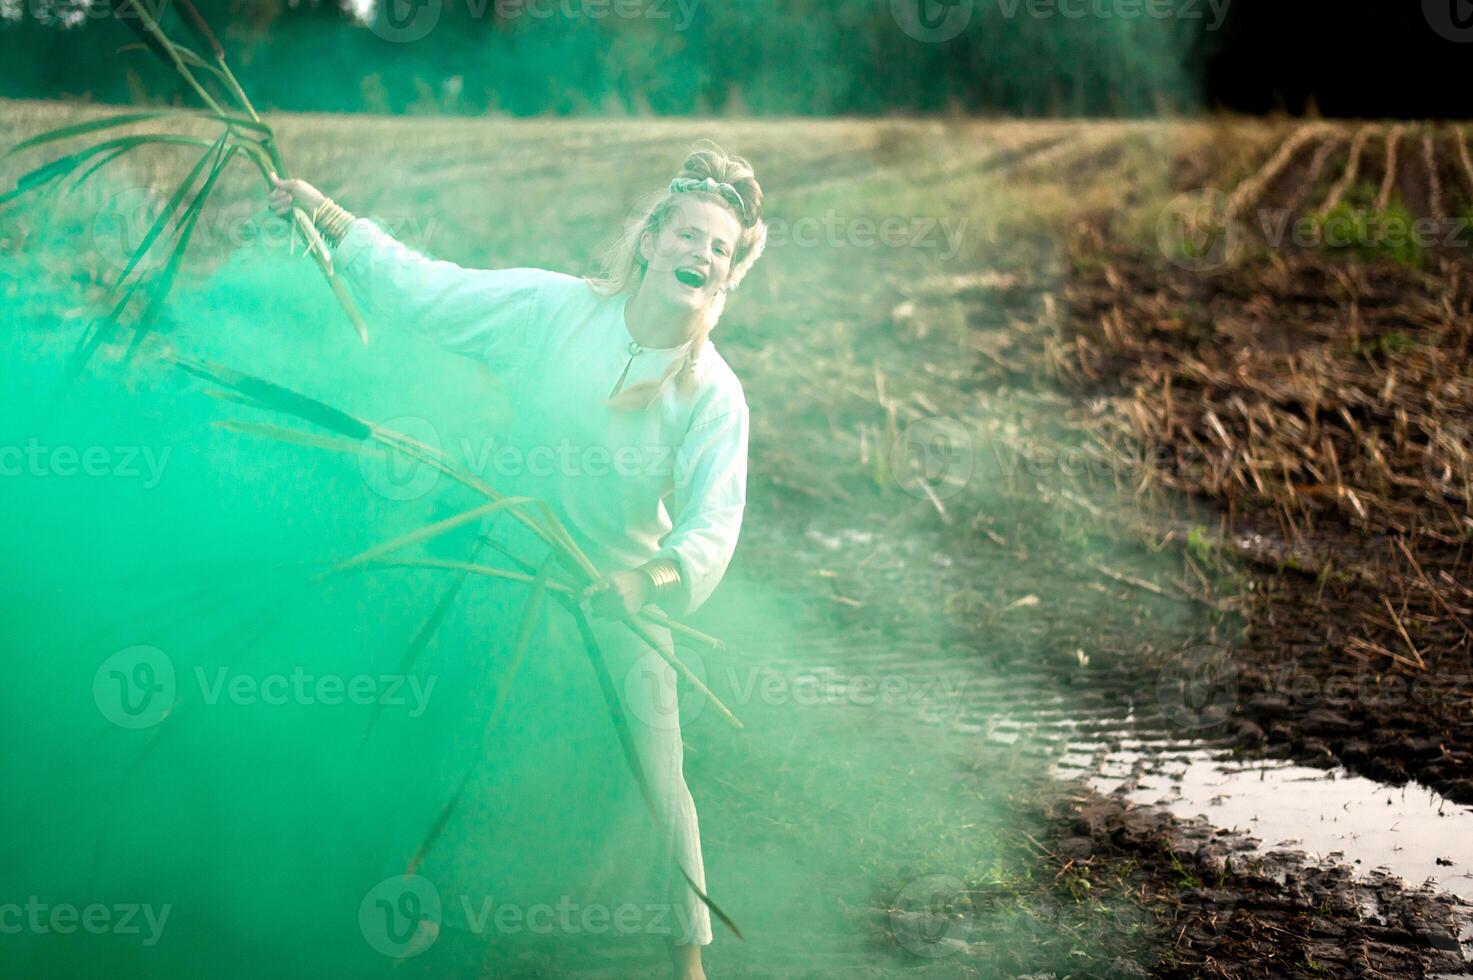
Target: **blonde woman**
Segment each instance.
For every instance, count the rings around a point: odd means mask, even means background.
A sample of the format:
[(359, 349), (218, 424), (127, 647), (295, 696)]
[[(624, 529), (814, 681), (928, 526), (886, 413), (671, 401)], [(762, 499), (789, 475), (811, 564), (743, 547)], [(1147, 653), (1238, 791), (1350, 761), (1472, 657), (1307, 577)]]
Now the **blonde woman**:
[[(744, 279), (767, 244), (761, 191), (750, 164), (702, 141), (611, 248), (599, 277), (583, 278), (532, 268), (481, 270), (423, 257), (391, 238), (378, 223), (352, 216), (302, 180), (276, 181), (271, 207), (282, 216), (295, 206), (310, 214), (334, 248), (335, 264), (371, 325), (419, 330), (446, 348), (482, 360), (504, 384), (514, 414), (492, 472), (481, 475), (501, 492), (544, 499), (611, 584), (594, 609), (636, 611), (650, 603), (678, 617), (700, 608), (721, 580), (734, 550), (744, 510), (749, 414), (741, 383), (709, 339), (731, 291)], [(481, 826), (465, 832), (462, 869), (532, 903), (575, 884), (584, 897), (634, 895), (620, 876), (635, 862), (651, 870), (648, 886), (675, 910), (643, 931), (671, 936), (676, 977), (702, 978), (701, 946), (712, 941), (710, 911), (690, 885), (706, 891), (696, 812), (684, 779), (674, 672), (618, 621), (606, 616), (593, 621), (667, 831), (657, 832), (630, 778), (597, 683), (565, 615), (554, 609), (541, 616), (536, 637), (509, 690), (507, 719), (481, 748), (493, 758), (483, 790)], [(490, 530), (496, 552), (537, 566), (546, 547), (514, 520), (497, 519)], [(493, 595), (512, 633), (527, 587), (508, 582)], [(494, 638), (493, 669), (509, 640)], [(674, 651), (669, 631), (653, 630), (659, 642)]]

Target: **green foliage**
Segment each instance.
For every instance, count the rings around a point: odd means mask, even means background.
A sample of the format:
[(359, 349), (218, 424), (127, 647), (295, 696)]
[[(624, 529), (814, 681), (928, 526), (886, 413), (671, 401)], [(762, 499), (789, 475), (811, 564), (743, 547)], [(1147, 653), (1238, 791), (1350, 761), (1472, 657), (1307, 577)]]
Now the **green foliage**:
[[(573, 15), (546, 16), (552, 3), (440, 3), (416, 5), (436, 12), (433, 27), (425, 37), (397, 44), (382, 37), (383, 0), (374, 6), (379, 31), (339, 4), (253, 5), (248, 19), (224, 0), (200, 2), (204, 18), (229, 27), (219, 32), (226, 56), (241, 68), (240, 81), (263, 109), (541, 115), (752, 113), (762, 115), (817, 115), (993, 109), (1034, 116), (1139, 116), (1198, 108), (1202, 99), (1187, 59), (1202, 59), (1217, 37), (1205, 31), (1206, 18), (1026, 17), (995, 4), (973, 4), (965, 28), (953, 38), (933, 41), (910, 36), (900, 25), (889, 0), (750, 0), (740, 3), (645, 0), (637, 17), (577, 13), (596, 4), (567, 4)], [(135, 101), (112, 53), (134, 38), (112, 17), (89, 16), (70, 28), (36, 13), (0, 23), (7, 59), (0, 97), (71, 97), (117, 103)], [(179, 90), (178, 81), (136, 52), (124, 57), (152, 98), (170, 100)], [(165, 3), (165, 29), (176, 34), (193, 27)]]
[(1350, 344), (1351, 353), (1383, 356), (1406, 351), (1414, 345), (1412, 341), (1402, 330), (1393, 330), (1385, 334), (1372, 338), (1355, 338)]
[(1187, 544), (1189, 550), (1193, 556), (1204, 563), (1211, 562), (1217, 554), (1217, 547), (1206, 528), (1200, 525), (1195, 525), (1189, 530)]
[(1177, 875), (1177, 886), (1181, 889), (1199, 889), (1205, 886), (1201, 878), (1184, 866), (1177, 855), (1172, 853), (1170, 859), (1172, 871)]
[(1411, 267), (1420, 267), (1424, 260), (1426, 250), (1415, 231), (1416, 218), (1397, 201), (1382, 210), (1375, 210), (1367, 198), (1371, 192), (1363, 184), (1351, 190), (1336, 206), (1316, 217), (1317, 240), (1330, 252), (1356, 261), (1372, 261), (1383, 258)]

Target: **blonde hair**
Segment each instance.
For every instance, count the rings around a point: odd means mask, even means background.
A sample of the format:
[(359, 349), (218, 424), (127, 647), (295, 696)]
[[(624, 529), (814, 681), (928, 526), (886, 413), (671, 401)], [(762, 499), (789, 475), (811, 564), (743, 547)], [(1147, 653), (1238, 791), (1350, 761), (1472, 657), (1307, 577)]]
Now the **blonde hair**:
[[(761, 218), (762, 191), (749, 162), (741, 157), (730, 156), (710, 140), (699, 140), (687, 156), (677, 178), (711, 179), (732, 185), (743, 202), (746, 218), (720, 194), (697, 190), (674, 192), (667, 186), (645, 199), (636, 216), (605, 249), (598, 274), (585, 277), (595, 291), (603, 295), (637, 292), (647, 270), (639, 248), (645, 232), (657, 237), (674, 206), (687, 195), (721, 204), (743, 224), (733, 251), (726, 285), (713, 298), (680, 366), (676, 381), (682, 391), (689, 392), (695, 385), (700, 355), (725, 306), (726, 293), (739, 285), (765, 248), (768, 230)], [(623, 390), (606, 402), (614, 408), (641, 409), (652, 403), (670, 372), (658, 381), (642, 381)]]

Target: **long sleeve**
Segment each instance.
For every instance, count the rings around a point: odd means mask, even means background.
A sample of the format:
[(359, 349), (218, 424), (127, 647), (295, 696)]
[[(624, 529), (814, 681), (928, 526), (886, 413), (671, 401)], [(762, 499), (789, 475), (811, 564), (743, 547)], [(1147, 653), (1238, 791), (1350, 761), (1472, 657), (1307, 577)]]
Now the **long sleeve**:
[(701, 606), (716, 588), (728, 566), (735, 549), (745, 506), (749, 418), (748, 408), (742, 404), (718, 415), (691, 425), (677, 454), (672, 527), (662, 540), (655, 558), (669, 558), (679, 565), (683, 584), (678, 595), (662, 602), (673, 615), (687, 615)]
[(528, 345), (542, 286), (557, 274), (542, 269), (516, 268), (493, 270), (465, 268), (451, 261), (429, 259), (394, 238), (373, 220), (356, 218), (334, 251), (334, 266), (371, 325), (383, 325), (390, 329), (409, 328), (426, 336), (447, 349), (486, 361), (493, 366), (514, 364)]

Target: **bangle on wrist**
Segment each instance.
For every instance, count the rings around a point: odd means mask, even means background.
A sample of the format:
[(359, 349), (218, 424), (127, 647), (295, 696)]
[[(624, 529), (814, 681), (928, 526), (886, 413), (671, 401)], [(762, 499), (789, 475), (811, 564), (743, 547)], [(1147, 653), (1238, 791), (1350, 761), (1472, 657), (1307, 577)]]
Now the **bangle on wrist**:
[(311, 213), (311, 221), (330, 246), (335, 246), (342, 240), (355, 217), (327, 196)]
[(679, 591), (682, 582), (678, 566), (673, 560), (661, 558), (651, 560), (638, 568), (651, 583), (653, 596), (657, 598), (673, 595)]

